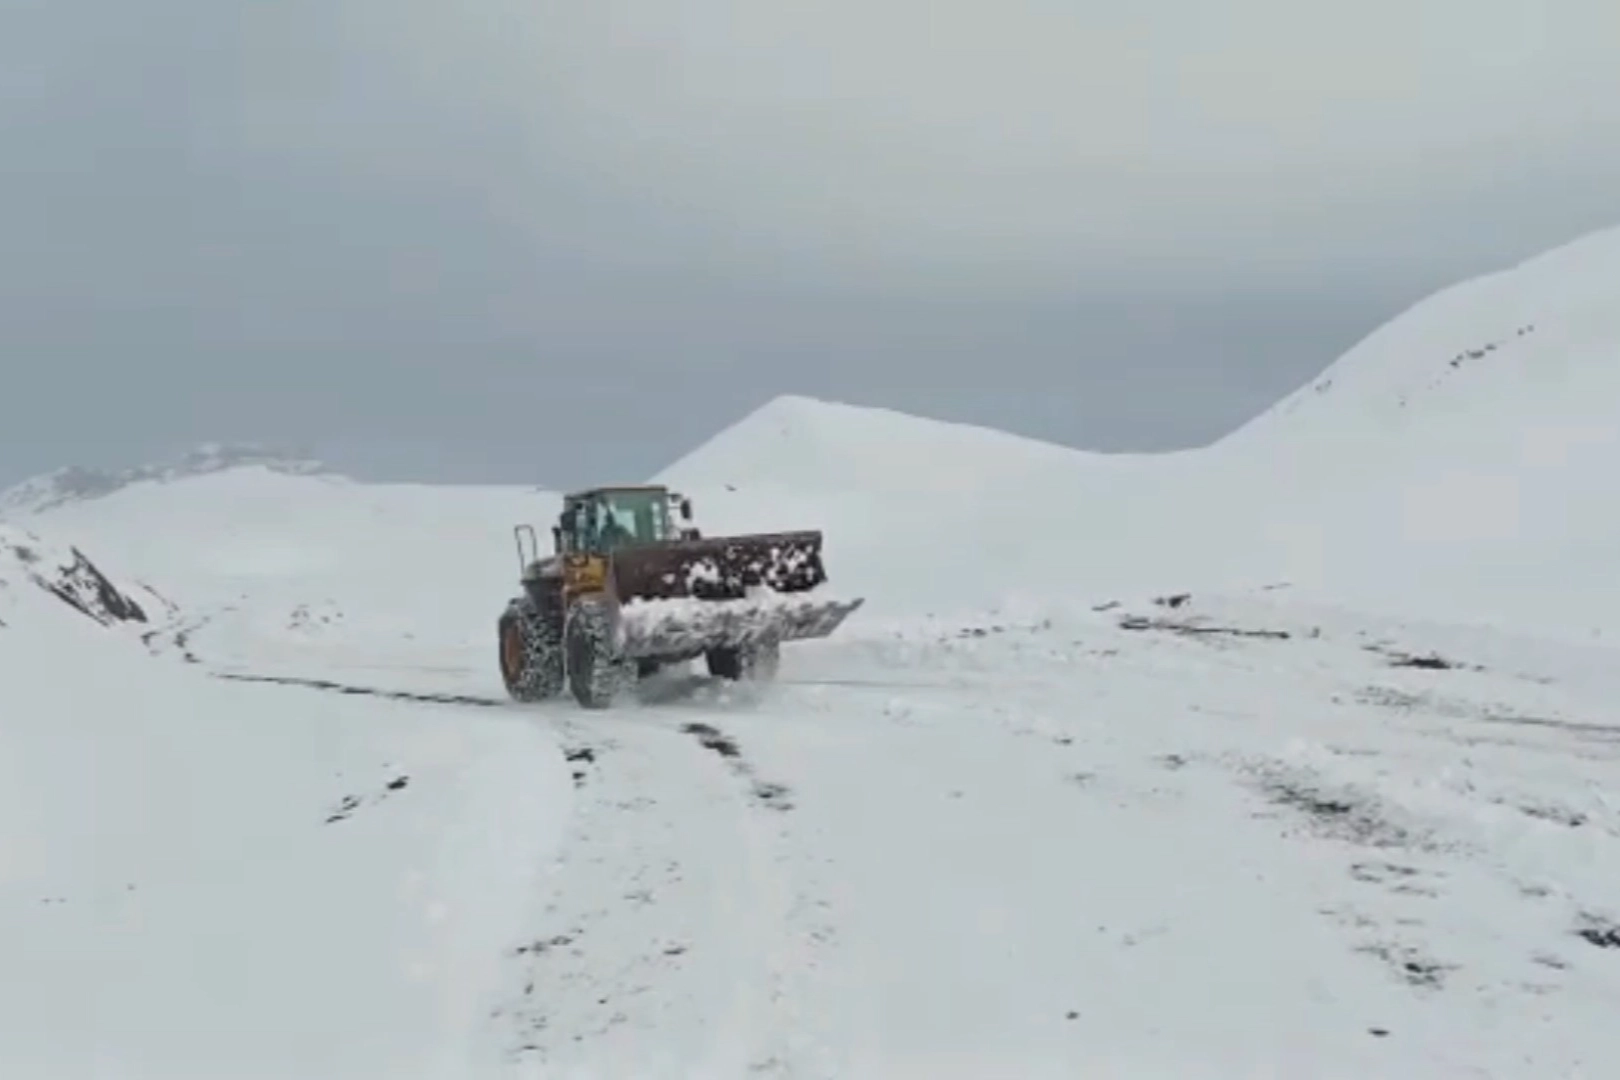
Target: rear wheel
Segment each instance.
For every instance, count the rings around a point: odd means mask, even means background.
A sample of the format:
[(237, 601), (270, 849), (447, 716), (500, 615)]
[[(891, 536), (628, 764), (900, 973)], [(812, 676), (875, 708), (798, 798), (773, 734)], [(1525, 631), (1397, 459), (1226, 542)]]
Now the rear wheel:
[(712, 676), (733, 681), (770, 681), (775, 679), (779, 667), (780, 653), (780, 642), (772, 640), (750, 643), (742, 646), (713, 649), (706, 653), (707, 668)]
[(514, 601), (498, 622), (499, 660), (504, 682), (510, 697), (521, 702), (534, 702), (549, 699), (561, 692), (564, 682), (564, 658), (557, 630), (533, 606), (520, 601)]

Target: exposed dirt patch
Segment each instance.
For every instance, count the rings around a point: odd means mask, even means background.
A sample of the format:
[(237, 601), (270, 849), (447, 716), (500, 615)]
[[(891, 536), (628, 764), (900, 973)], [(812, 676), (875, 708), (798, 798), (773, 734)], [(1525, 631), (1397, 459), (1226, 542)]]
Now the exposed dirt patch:
[(752, 794), (754, 798), (770, 809), (782, 811), (793, 809), (793, 805), (790, 799), (791, 791), (784, 785), (772, 782), (755, 781), (752, 787)]
[(1368, 685), (1354, 692), (1357, 703), (1410, 712), (1419, 711), (1446, 718), (1476, 720), (1486, 718), (1487, 710), (1482, 706), (1464, 699), (1423, 692), (1417, 692), (1381, 685)]
[(1400, 710), (1418, 710), (1429, 704), (1430, 698), (1426, 695), (1380, 685), (1371, 685), (1358, 689), (1355, 693), (1355, 699), (1358, 703)]
[(1589, 944), (1602, 949), (1620, 949), (1620, 924), (1606, 917), (1592, 914), (1585, 914), (1575, 932), (1577, 936)]
[(1464, 670), (1472, 672), (1482, 672), (1486, 670), (1483, 666), (1464, 663), (1450, 659), (1433, 652), (1419, 654), (1396, 650), (1384, 645), (1365, 645), (1364, 650), (1384, 657), (1390, 667), (1443, 671), (1448, 670)]
[(586, 766), (595, 764), (596, 754), (594, 748), (587, 746), (564, 749), (564, 759), (574, 767), (570, 772), (575, 788), (584, 787), (588, 774)]
[(1494, 724), (1549, 728), (1569, 732), (1585, 738), (1602, 741), (1620, 741), (1620, 726), (1555, 718), (1547, 718), (1487, 713), (1478, 718), (1485, 722)]
[(325, 823), (329, 824), (345, 820), (363, 804), (360, 797), (352, 795), (345, 795), (325, 819)]
[(288, 617), (287, 628), (291, 631), (309, 633), (341, 623), (344, 618), (343, 612), (331, 600), (316, 605), (300, 604), (293, 608)]
[(449, 704), (491, 708), (507, 706), (508, 702), (502, 699), (472, 695), (401, 691), (343, 683), (320, 679), (228, 673), (214, 673), (214, 677), (224, 680), (300, 687), (346, 695), (365, 696), (424, 704)]
[(324, 823), (331, 824), (346, 820), (364, 805), (380, 803), (391, 795), (405, 789), (409, 784), (410, 776), (401, 774), (386, 782), (380, 790), (368, 796), (346, 795), (329, 811)]
[(736, 774), (749, 781), (751, 797), (765, 808), (780, 811), (792, 810), (791, 791), (786, 785), (759, 779), (750, 764), (743, 759), (740, 749), (734, 739), (707, 723), (688, 723), (681, 728), (683, 732), (697, 737), (700, 744), (725, 759)]
[(740, 751), (735, 741), (712, 726), (704, 723), (689, 723), (681, 729), (686, 733), (694, 735), (705, 748), (712, 750), (726, 758), (740, 758)]
[(1389, 658), (1390, 666), (1395, 667), (1414, 668), (1432, 670), (1451, 670), (1460, 666), (1436, 654), (1422, 655), (1397, 654)]
[(1179, 620), (1138, 615), (1126, 615), (1119, 619), (1117, 625), (1126, 631), (1163, 631), (1191, 637), (1228, 637), (1258, 639), (1287, 640), (1293, 636), (1289, 631), (1261, 628), (1249, 628), (1216, 624), (1195, 620)]
[(1381, 848), (1425, 846), (1425, 838), (1390, 819), (1379, 800), (1372, 794), (1349, 786), (1325, 784), (1309, 772), (1269, 762), (1260, 762), (1246, 767), (1251, 782), (1270, 802), (1297, 812), (1317, 834), (1365, 846)]
[(562, 934), (547, 939), (537, 940), (513, 948), (513, 956), (540, 955), (557, 948), (561, 948), (573, 945), (576, 935)]
[(1571, 828), (1577, 828), (1587, 825), (1590, 820), (1585, 814), (1567, 807), (1546, 803), (1515, 804), (1515, 809), (1527, 816)]
[(185, 663), (198, 665), (201, 661), (192, 649), (191, 640), (193, 634), (211, 622), (213, 616), (203, 616), (194, 620), (183, 622), (172, 622), (167, 627), (145, 631), (141, 635), (141, 641), (153, 656), (161, 655), (165, 646), (171, 646), (178, 652)]
[(1351, 877), (1360, 882), (1385, 886), (1391, 892), (1396, 894), (1432, 898), (1439, 895), (1438, 891), (1425, 884), (1425, 878), (1442, 876), (1415, 867), (1389, 862), (1358, 862), (1350, 868)]
[(1444, 963), (1429, 956), (1414, 947), (1397, 943), (1376, 943), (1358, 947), (1355, 951), (1381, 959), (1404, 983), (1422, 989), (1437, 990), (1442, 988), (1446, 977), (1457, 969), (1456, 965)]
[[(1583, 741), (1611, 745), (1620, 744), (1620, 725), (1553, 717), (1529, 716), (1508, 711), (1505, 706), (1479, 703), (1456, 697), (1407, 690), (1380, 685), (1368, 685), (1356, 691), (1355, 698), (1359, 703), (1410, 712), (1424, 712), (1434, 716), (1498, 726), (1551, 730), (1567, 733)], [(1468, 742), (1479, 741), (1452, 732), (1448, 737)]]

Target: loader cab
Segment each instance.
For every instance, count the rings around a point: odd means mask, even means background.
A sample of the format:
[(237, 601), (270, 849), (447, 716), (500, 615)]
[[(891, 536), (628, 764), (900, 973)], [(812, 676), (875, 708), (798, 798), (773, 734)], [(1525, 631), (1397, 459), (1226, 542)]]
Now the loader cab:
[(559, 554), (608, 554), (617, 549), (660, 543), (680, 538), (686, 531), (679, 519), (690, 522), (690, 503), (672, 495), (660, 485), (593, 489), (567, 496), (557, 524), (553, 530), (554, 546)]

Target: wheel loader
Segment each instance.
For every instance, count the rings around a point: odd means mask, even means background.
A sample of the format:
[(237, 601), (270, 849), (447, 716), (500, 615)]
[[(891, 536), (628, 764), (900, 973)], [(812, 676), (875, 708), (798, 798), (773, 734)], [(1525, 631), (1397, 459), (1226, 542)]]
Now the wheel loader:
[(704, 657), (710, 674), (726, 680), (767, 680), (775, 676), (782, 642), (827, 637), (864, 602), (810, 594), (827, 579), (821, 556), (822, 534), (817, 530), (705, 538), (693, 524), (691, 501), (659, 484), (592, 488), (566, 495), (552, 534), (552, 554), (542, 557), (533, 526), (514, 527), (522, 589), (498, 619), (500, 668), (510, 697), (523, 702), (545, 701), (567, 690), (587, 709), (607, 708), (618, 694), (663, 667)]

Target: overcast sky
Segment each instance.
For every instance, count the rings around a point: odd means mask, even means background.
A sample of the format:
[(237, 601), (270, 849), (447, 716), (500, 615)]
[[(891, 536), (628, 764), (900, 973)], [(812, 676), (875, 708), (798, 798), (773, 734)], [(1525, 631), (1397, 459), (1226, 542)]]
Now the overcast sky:
[(301, 446), (360, 476), (569, 484), (645, 476), (777, 392), (796, 392), (991, 424), (1090, 449), (1155, 449), (1206, 443), (1304, 381), (1365, 333), (1432, 289), (1620, 221), (1620, 7), (1611, 0), (1162, 0), (1157, 4), (1045, 0), (479, 0), (145, 0), (0, 0), (0, 484), (68, 462), (111, 467), (167, 458), (205, 439)]

